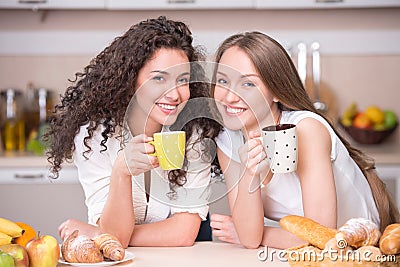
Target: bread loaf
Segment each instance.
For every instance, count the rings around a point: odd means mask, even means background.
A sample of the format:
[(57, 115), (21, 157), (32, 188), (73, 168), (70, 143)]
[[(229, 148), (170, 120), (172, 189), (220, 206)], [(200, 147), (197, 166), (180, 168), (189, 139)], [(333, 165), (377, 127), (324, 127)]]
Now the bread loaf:
[(325, 249), (325, 245), (330, 239), (335, 238), (336, 230), (326, 227), (310, 219), (301, 216), (293, 215), (289, 215), (284, 217), (280, 220), (280, 224), (282, 228), (286, 230), (309, 243), (321, 249)]
[(400, 253), (400, 223), (395, 223), (397, 224), (392, 224), (387, 226), (383, 233), (379, 243), (380, 250), (385, 254), (393, 255), (396, 254)]

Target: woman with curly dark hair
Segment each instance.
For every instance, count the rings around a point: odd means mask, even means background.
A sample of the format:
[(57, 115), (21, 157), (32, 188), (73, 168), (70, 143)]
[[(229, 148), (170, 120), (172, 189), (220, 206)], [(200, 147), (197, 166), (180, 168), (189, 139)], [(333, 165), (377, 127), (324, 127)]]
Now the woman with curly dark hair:
[[(82, 73), (76, 73), (74, 82), (66, 91), (58, 105), (47, 136), (52, 142), (48, 155), (53, 174), (57, 177), (63, 161), (74, 160), (85, 195), (88, 209), (88, 224), (71, 218), (60, 225), (59, 232), (62, 240), (76, 229), (82, 234), (93, 236), (105, 232), (115, 235), (124, 246), (190, 246), (195, 241), (201, 221), (206, 219), (208, 208), (206, 196), (211, 175), (212, 153), (204, 140), (214, 140), (221, 128), (216, 122), (203, 116), (190, 116), (199, 109), (207, 111), (206, 105), (187, 104), (197, 98), (208, 97), (210, 89), (195, 76), (201, 73), (194, 63), (203, 57), (193, 46), (191, 33), (185, 24), (160, 17), (156, 19), (149, 19), (132, 26), (125, 34), (117, 38), (87, 65)], [(178, 121), (186, 135), (186, 151), (184, 167), (178, 170), (166, 171), (160, 169), (157, 157), (149, 155), (155, 151), (153, 145), (149, 144), (154, 133), (177, 128)], [(152, 108), (145, 110), (146, 105)]]

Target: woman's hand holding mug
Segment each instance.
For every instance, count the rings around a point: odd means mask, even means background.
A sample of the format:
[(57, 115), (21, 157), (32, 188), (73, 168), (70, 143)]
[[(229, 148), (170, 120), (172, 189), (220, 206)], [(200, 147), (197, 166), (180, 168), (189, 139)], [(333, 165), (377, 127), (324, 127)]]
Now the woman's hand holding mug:
[(181, 169), (184, 161), (186, 140), (186, 135), (184, 131), (173, 131), (169, 132), (162, 132), (154, 134), (154, 141), (147, 142), (154, 146), (154, 152), (149, 155), (156, 156), (160, 165), (163, 170), (168, 170)]
[(141, 134), (134, 137), (127, 143), (125, 148), (119, 152), (114, 166), (119, 166), (116, 168), (125, 168), (130, 176), (135, 176), (148, 171), (152, 169), (157, 168), (159, 164), (157, 157), (151, 155), (151, 153), (154, 153), (154, 147), (149, 143), (154, 139), (151, 137), (149, 137), (144, 134)]

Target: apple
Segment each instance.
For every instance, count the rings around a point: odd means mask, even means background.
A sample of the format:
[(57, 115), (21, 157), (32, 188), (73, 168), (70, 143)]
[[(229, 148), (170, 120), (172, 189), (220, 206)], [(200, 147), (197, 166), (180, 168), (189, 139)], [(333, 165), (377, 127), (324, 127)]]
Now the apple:
[(3, 267), (15, 267), (14, 258), (10, 255), (4, 252), (0, 251), (0, 266)]
[(50, 235), (46, 235), (40, 236), (39, 232), (37, 237), (29, 241), (26, 246), (30, 261), (30, 267), (56, 267), (60, 256), (60, 247), (58, 241), (54, 237)]
[(397, 123), (398, 120), (396, 114), (391, 110), (387, 110), (383, 113), (385, 114), (384, 123), (386, 129), (390, 129), (394, 127)]
[(10, 255), (14, 258), (15, 266), (16, 267), (29, 267), (29, 258), (26, 249), (22, 246), (18, 244), (6, 244), (0, 246), (0, 251), (4, 252)]

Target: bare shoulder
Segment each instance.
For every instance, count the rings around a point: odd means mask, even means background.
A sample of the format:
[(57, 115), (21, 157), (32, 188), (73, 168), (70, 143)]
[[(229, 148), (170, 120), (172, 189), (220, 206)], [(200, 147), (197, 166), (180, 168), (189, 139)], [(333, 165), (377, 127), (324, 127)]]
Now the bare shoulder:
[(330, 145), (331, 143), (331, 139), (329, 131), (323, 123), (314, 118), (305, 118), (300, 121), (296, 126), (297, 130), (296, 129), (297, 133), (299, 140), (302, 140), (307, 142), (318, 143), (325, 143), (326, 145)]

